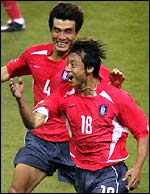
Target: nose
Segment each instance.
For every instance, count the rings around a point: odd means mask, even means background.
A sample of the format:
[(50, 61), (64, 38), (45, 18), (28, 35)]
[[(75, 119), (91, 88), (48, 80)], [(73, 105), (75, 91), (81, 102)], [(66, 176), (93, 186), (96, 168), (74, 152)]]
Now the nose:
[(66, 68), (67, 73), (70, 72), (71, 72), (71, 64), (69, 63), (67, 63)]
[(59, 32), (59, 37), (58, 35), (59, 39), (61, 39), (62, 40), (66, 38), (65, 35), (66, 34), (62, 31)]

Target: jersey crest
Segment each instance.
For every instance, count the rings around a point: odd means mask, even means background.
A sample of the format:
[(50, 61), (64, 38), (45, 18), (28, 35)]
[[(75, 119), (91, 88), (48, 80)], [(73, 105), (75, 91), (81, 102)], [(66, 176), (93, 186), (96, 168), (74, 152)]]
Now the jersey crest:
[(103, 116), (103, 115), (107, 114), (108, 108), (105, 104), (101, 104), (99, 108), (99, 114)]
[(62, 76), (61, 76), (63, 80), (67, 80), (68, 79), (67, 72), (65, 69), (62, 73)]

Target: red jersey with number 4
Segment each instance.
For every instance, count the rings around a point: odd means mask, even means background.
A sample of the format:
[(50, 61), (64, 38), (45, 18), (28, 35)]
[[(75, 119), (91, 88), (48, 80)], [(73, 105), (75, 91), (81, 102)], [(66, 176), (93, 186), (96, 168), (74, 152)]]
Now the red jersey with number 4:
[[(34, 104), (36, 104), (47, 96), (51, 94), (58, 88), (60, 84), (66, 80), (66, 71), (64, 71), (64, 70), (66, 66), (66, 59), (67, 55), (64, 59), (60, 60), (51, 60), (47, 57), (52, 54), (53, 50), (53, 44), (42, 44), (31, 47), (22, 53), (22, 55), (16, 59), (10, 61), (7, 65), (7, 69), (10, 76), (11, 77), (27, 75), (32, 75), (33, 79)], [(36, 134), (36, 135), (48, 141), (59, 142), (68, 141), (69, 139), (68, 133), (66, 129), (66, 126), (64, 120), (61, 115), (53, 118), (43, 126), (39, 128), (31, 130)], [(108, 82), (109, 78), (109, 70), (105, 67), (102, 64), (101, 69), (101, 76), (104, 77)]]
[(70, 142), (70, 147), (72, 159), (78, 167), (85, 169), (94, 170), (94, 171), (120, 162), (126, 160), (128, 156), (128, 152), (126, 149), (126, 141), (128, 134), (127, 127), (132, 134), (133, 134), (134, 138), (138, 139), (143, 137), (147, 135), (148, 131), (146, 118), (144, 114), (141, 110), (135, 103), (132, 97), (127, 93), (108, 84), (104, 81), (97, 85), (97, 96), (90, 97), (82, 96), (76, 93), (74, 88), (66, 93), (64, 96), (58, 92), (54, 95), (37, 104), (34, 111), (38, 111), (42, 107), (43, 114), (47, 115), (50, 120), (54, 115), (58, 115), (63, 112), (67, 118), (67, 122), (70, 127), (69, 133), (71, 137)]

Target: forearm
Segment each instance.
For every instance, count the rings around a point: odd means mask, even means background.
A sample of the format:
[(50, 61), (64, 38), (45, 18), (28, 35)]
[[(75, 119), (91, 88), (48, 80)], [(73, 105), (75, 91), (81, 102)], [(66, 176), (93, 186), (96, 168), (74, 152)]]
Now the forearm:
[(25, 126), (26, 127), (29, 129), (35, 128), (34, 127), (34, 121), (33, 117), (32, 112), (28, 106), (27, 106), (23, 96), (20, 98), (16, 98), (16, 100), (18, 104), (19, 111), (22, 119)]
[(134, 168), (140, 169), (140, 171), (142, 167), (147, 156), (148, 150), (148, 135), (145, 137), (141, 138), (138, 140), (137, 141), (137, 158), (136, 162), (134, 166)]
[(126, 186), (128, 190), (132, 190), (136, 188), (139, 184), (140, 182), (140, 178), (141, 170), (147, 155), (148, 151), (148, 134), (147, 136), (142, 138), (138, 140), (137, 141), (137, 158), (135, 164), (132, 168), (127, 171), (123, 179), (124, 180), (125, 180), (129, 177), (131, 177), (131, 179), (128, 184), (127, 186), (126, 184)]
[(23, 96), (20, 98), (16, 98), (16, 100), (18, 104), (19, 111), (23, 122), (26, 128), (30, 129), (35, 128), (40, 126), (40, 124), (36, 122), (36, 118), (35, 120), (34, 115), (32, 112), (32, 111), (27, 105)]
[(110, 81), (109, 83), (115, 87), (121, 89), (122, 87), (122, 83), (112, 82)]
[(13, 96), (15, 97), (18, 104), (19, 111), (24, 124), (26, 128), (30, 129), (39, 127), (40, 126), (45, 122), (46, 116), (43, 114), (37, 111), (33, 112), (32, 111), (28, 106), (25, 101), (24, 96), (23, 98), (24, 85), (22, 79), (23, 78), (19, 78), (18, 80), (18, 84), (13, 81), (15, 80), (11, 79), (10, 80), (10, 89)]

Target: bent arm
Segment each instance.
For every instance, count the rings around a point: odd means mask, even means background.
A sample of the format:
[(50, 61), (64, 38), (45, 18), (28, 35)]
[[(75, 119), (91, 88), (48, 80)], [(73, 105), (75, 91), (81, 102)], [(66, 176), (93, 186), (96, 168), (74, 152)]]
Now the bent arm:
[(135, 163), (133, 167), (127, 171), (127, 172), (124, 178), (127, 179), (129, 177), (131, 177), (131, 179), (126, 187), (127, 187), (128, 190), (132, 190), (136, 188), (140, 183), (140, 179), (142, 167), (146, 159), (148, 151), (148, 135), (145, 137), (141, 138), (138, 140), (137, 141), (137, 158)]
[(31, 129), (39, 127), (44, 123), (46, 116), (44, 114), (37, 112), (32, 112), (32, 111), (27, 105), (23, 96), (20, 98), (16, 98), (18, 105), (19, 111), (23, 122), (26, 128)]
[(118, 88), (121, 88), (124, 81), (125, 80), (125, 76), (124, 75), (119, 69), (115, 68), (111, 71), (110, 72), (109, 76), (110, 82), (110, 84)]
[(10, 76), (7, 70), (7, 68), (8, 67), (4, 66), (2, 67), (1, 68), (1, 83), (8, 81), (10, 78)]
[(24, 87), (24, 86), (23, 82), (21, 78), (19, 78), (19, 82), (18, 84), (13, 81), (13, 79), (10, 80), (10, 87), (12, 95), (15, 97), (18, 104), (19, 111), (24, 124), (28, 129), (36, 128), (42, 125), (45, 121), (46, 116), (44, 114), (36, 112), (32, 112), (32, 111), (27, 105), (23, 95)]
[(148, 150), (148, 135), (145, 137), (141, 138), (138, 140), (137, 141), (137, 158), (136, 162), (134, 166), (134, 168), (141, 169), (147, 156)]
[(124, 75), (119, 69), (115, 68), (111, 71), (105, 66), (102, 64), (101, 65), (99, 73), (100, 77), (101, 77), (106, 81), (112, 85), (118, 88), (121, 88), (122, 86), (123, 81), (124, 83), (125, 77)]

